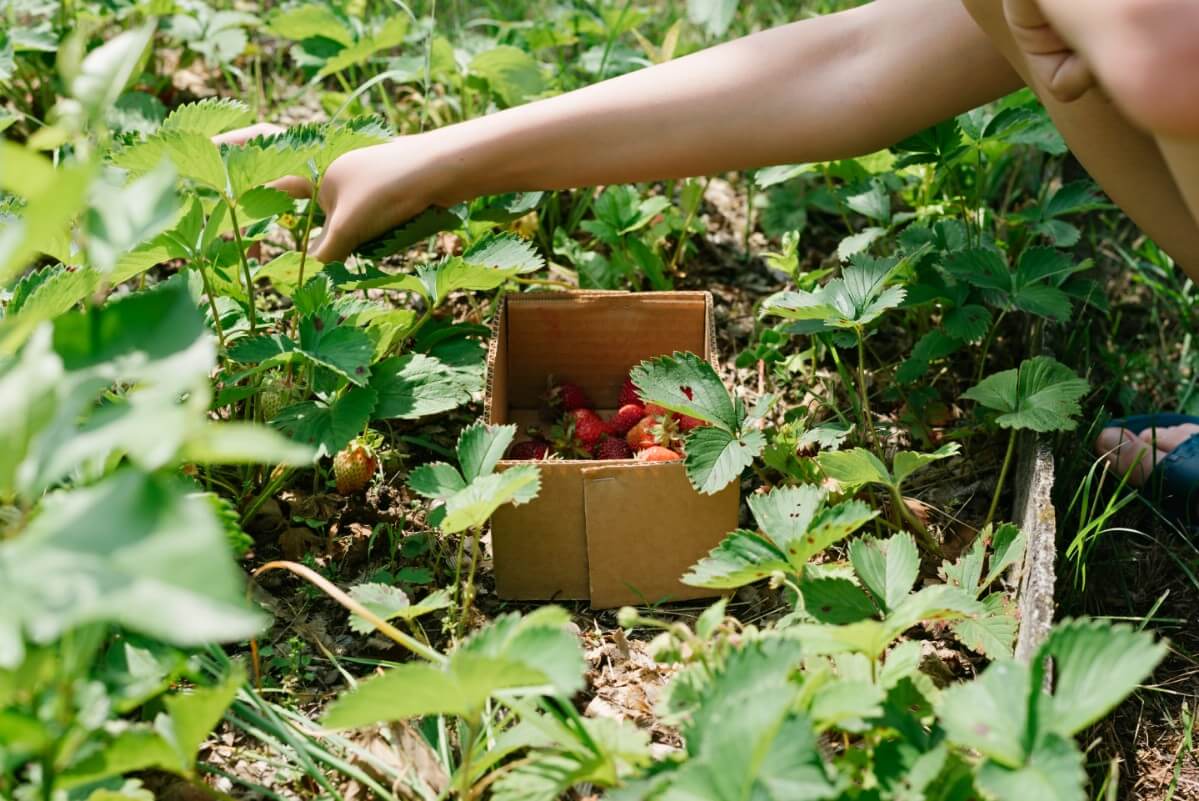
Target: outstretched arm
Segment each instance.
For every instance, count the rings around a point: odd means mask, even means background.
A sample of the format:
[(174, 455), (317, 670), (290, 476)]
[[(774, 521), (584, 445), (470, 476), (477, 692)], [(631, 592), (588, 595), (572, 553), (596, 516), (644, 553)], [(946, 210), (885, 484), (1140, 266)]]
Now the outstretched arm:
[(773, 164), (828, 160), (870, 153), (937, 122), (1005, 94), (1021, 85), (1018, 77), (960, 5), (942, 0), (881, 0), (864, 7), (783, 26), (553, 98), (347, 154), (330, 168), (319, 196), (329, 222), (314, 255), (323, 260), (343, 258), (357, 245), (433, 205), (448, 205), (480, 195), (519, 190), (550, 189), (684, 177)]

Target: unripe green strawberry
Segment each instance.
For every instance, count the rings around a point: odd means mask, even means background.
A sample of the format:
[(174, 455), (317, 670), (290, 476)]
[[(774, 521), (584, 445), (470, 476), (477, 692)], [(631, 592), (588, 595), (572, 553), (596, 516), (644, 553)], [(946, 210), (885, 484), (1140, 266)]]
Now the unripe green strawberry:
[(372, 448), (356, 439), (335, 455), (333, 462), (333, 467), (337, 491), (343, 495), (353, 494), (365, 488), (380, 465)]
[(292, 386), (289, 382), (279, 379), (269, 379), (260, 387), (258, 397), (259, 407), (263, 420), (269, 421), (275, 418), (281, 410), (291, 403), (291, 394)]

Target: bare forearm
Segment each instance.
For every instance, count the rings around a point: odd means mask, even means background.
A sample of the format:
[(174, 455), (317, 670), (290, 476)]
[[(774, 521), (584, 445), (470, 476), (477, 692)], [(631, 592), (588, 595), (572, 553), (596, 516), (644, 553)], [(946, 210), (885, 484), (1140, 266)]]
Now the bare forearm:
[(445, 201), (515, 189), (547, 189), (681, 177), (773, 164), (834, 159), (871, 152), (938, 121), (1007, 92), (1019, 81), (962, 9), (939, 0), (887, 0), (854, 10), (781, 27), (564, 95), (425, 134), (452, 176)]

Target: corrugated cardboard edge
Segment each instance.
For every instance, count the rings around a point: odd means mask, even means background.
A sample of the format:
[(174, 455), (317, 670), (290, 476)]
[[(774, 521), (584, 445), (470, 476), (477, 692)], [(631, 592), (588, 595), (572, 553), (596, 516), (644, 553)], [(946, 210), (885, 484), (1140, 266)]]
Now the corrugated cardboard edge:
[(1017, 660), (1028, 663), (1048, 635), (1054, 621), (1055, 611), (1056, 517), (1052, 496), (1055, 475), (1053, 455), (1046, 441), (1028, 431), (1018, 442), (1019, 456), (1016, 475), (1017, 480), (1013, 519), (1026, 536), (1025, 558), (1013, 568), (1010, 580), (1017, 588), (1017, 602), (1020, 620), (1015, 650)]
[[(568, 291), (542, 291), (503, 295), (491, 322), (485, 373), (484, 420), (493, 421), (493, 387), (495, 367), (498, 354), (500, 325), (505, 315), (510, 301), (565, 301), (585, 297), (629, 295), (638, 293), (615, 290), (572, 290)], [(667, 291), (652, 293), (663, 298), (702, 296), (705, 304), (705, 318), (707, 322), (705, 336), (705, 349), (709, 356), (709, 361), (719, 373), (716, 345), (714, 303), (712, 294), (707, 291)]]

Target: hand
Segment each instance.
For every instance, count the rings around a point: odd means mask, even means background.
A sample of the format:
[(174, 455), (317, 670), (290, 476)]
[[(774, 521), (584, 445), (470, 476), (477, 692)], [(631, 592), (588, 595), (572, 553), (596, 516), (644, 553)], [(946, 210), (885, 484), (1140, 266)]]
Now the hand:
[[(444, 161), (434, 148), (429, 133), (399, 138), (386, 143), (349, 152), (334, 161), (323, 177), (317, 200), (326, 216), (325, 226), (309, 245), (310, 255), (323, 262), (341, 260), (347, 257), (354, 247), (399, 225), (433, 205), (449, 206), (465, 198), (446, 193), (441, 187), (448, 186), (447, 171), (438, 163)], [(221, 134), (212, 139), (218, 144), (241, 144), (257, 136), (279, 133), (283, 128), (267, 123), (260, 124)], [(296, 177), (286, 177), (270, 184), (296, 197), (311, 197), (312, 182)]]
[(1038, 0), (1004, 0), (1004, 14), (1014, 40), (1025, 55), (1028, 64), (1039, 84), (1045, 87), (1057, 99), (1063, 102), (1071, 102), (1078, 99), (1097, 83), (1086, 62), (1054, 28), (1041, 9)]

